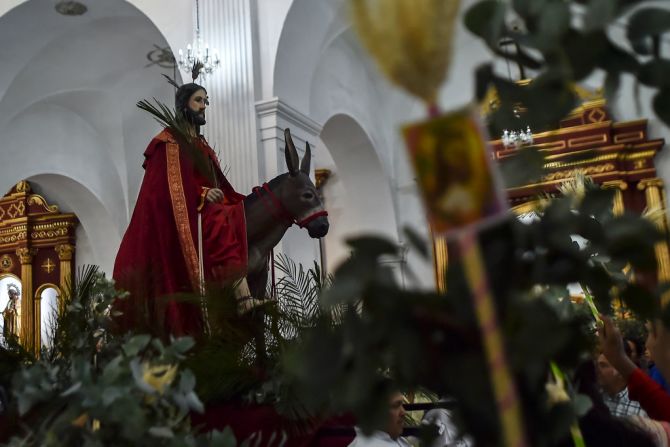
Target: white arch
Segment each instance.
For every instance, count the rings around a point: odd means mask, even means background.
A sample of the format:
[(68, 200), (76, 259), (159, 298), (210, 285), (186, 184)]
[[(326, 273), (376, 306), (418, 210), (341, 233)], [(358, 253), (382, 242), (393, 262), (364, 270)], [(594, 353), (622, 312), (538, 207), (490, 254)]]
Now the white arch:
[(324, 126), (321, 135), (321, 141), (332, 158), (334, 174), (326, 188), (326, 205), (329, 211), (329, 218), (331, 222), (331, 230), (326, 239), (326, 247), (329, 265), (332, 266), (348, 256), (348, 250), (343, 242), (348, 237), (367, 233), (381, 234), (395, 241), (398, 240), (397, 227), (390, 184), (370, 138), (355, 119), (346, 114), (336, 114), (329, 119)]
[(77, 233), (76, 262), (78, 266), (86, 264), (95, 264), (100, 266), (104, 272), (111, 273), (116, 253), (121, 240), (121, 234), (118, 229), (113, 223), (112, 216), (98, 196), (84, 185), (76, 180), (65, 175), (50, 173), (40, 173), (27, 178), (36, 191), (44, 195), (49, 202), (59, 205), (61, 211), (75, 213), (79, 219), (80, 223)]

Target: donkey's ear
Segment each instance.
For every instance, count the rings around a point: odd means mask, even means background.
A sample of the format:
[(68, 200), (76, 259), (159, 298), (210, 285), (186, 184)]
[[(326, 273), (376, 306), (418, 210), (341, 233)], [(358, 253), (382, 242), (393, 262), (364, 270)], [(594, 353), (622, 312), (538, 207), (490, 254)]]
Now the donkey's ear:
[(304, 156), (301, 162), (300, 170), (304, 173), (309, 176), (310, 172), (311, 154), (311, 150), (310, 146), (308, 142), (306, 142), (306, 148)]
[(285, 138), (285, 155), (287, 167), (289, 172), (292, 176), (296, 175), (299, 171), (299, 158), (298, 154), (291, 137), (290, 129), (286, 128), (284, 132)]

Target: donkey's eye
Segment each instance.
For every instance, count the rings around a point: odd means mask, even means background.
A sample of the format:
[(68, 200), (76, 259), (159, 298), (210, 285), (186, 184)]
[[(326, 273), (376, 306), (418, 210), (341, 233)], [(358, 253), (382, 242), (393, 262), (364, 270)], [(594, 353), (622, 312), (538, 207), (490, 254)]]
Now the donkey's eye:
[(314, 194), (311, 192), (306, 192), (302, 194), (302, 198), (306, 200), (312, 200), (314, 198)]

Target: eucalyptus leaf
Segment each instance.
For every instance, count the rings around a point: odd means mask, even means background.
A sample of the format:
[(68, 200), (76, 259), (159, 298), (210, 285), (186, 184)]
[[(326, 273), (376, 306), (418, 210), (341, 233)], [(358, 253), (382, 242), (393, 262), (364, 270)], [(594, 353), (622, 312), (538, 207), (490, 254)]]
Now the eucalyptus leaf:
[(153, 436), (161, 438), (165, 438), (170, 439), (174, 437), (174, 432), (168, 427), (152, 427), (147, 431)]
[(172, 342), (170, 346), (179, 353), (183, 354), (187, 352), (195, 345), (195, 340), (191, 337), (180, 337)]
[(149, 335), (144, 334), (140, 335), (135, 335), (123, 345), (123, 350), (127, 357), (131, 357), (135, 356), (147, 346), (151, 339)]
[(60, 394), (61, 397), (66, 397), (70, 395), (75, 393), (80, 390), (82, 386), (82, 382), (77, 382), (71, 386)]

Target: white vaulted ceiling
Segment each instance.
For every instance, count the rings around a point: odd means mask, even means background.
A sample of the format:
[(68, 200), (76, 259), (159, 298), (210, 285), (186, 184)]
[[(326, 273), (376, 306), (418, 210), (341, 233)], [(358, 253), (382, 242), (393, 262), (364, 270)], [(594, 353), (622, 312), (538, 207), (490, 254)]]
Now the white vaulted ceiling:
[(138, 99), (156, 97), (170, 103), (172, 90), (159, 74), (172, 72), (150, 64), (147, 55), (155, 46), (168, 47), (165, 38), (145, 15), (132, 5), (122, 0), (86, 0), (87, 13), (76, 18), (56, 14), (53, 0), (29, 0), (13, 8), (0, 17), (0, 112), (0, 191), (6, 191), (19, 180), (27, 178), (52, 201), (77, 214), (81, 221), (77, 256), (79, 263), (97, 263), (109, 272), (121, 237), (127, 225), (141, 179), (142, 152), (157, 129), (157, 125), (134, 106)]

